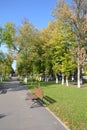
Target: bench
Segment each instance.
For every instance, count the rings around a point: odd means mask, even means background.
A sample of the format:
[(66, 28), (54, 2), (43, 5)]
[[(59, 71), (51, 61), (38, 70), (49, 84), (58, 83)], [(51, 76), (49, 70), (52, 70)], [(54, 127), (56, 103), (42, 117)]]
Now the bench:
[(35, 87), (34, 90), (34, 92), (32, 93), (27, 92), (29, 93), (27, 93), (28, 97), (32, 100), (37, 100), (38, 99), (43, 100), (44, 94), (44, 92), (39, 88)]

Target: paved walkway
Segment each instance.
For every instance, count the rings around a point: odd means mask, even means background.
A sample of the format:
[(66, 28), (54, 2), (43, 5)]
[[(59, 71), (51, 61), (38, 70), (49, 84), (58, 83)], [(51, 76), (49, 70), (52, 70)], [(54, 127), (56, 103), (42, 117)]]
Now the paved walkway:
[(60, 121), (44, 107), (39, 104), (35, 104), (33, 105), (35, 106), (31, 107), (33, 102), (30, 100), (26, 100), (26, 94), (28, 91), (24, 86), (20, 85), (18, 81), (14, 78), (12, 80), (8, 82), (4, 85), (4, 89), (1, 91), (0, 92), (0, 130), (68, 130), (68, 128), (63, 125)]

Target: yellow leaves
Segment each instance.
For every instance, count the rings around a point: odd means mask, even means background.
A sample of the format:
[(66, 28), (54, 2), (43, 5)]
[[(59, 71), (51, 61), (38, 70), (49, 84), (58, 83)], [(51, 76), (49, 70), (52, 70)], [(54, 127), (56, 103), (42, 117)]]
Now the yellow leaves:
[(70, 11), (66, 3), (64, 3), (63, 6), (60, 11), (62, 17), (65, 18), (70, 15)]
[(3, 36), (3, 42), (7, 44), (9, 48), (11, 48), (14, 41), (15, 41), (15, 37), (16, 33), (15, 24), (10, 22), (7, 22), (5, 25), (5, 27), (3, 31), (2, 38)]
[(49, 29), (50, 28), (54, 26), (54, 23), (53, 22), (49, 22), (48, 25)]
[(49, 42), (51, 43), (49, 44), (52, 44), (55, 45), (53, 44), (57, 45), (63, 43), (64, 39), (63, 35), (61, 34), (60, 29), (59, 31), (57, 27), (52, 34), (52, 36)]
[(41, 32), (41, 39), (43, 40), (44, 38), (45, 42), (49, 42), (48, 41), (51, 37), (51, 35), (54, 29), (54, 23), (52, 22), (51, 21), (48, 25), (48, 27), (43, 29)]
[(70, 17), (71, 21), (75, 21), (75, 17), (76, 17), (74, 13), (73, 14), (73, 10), (71, 10)]
[(55, 6), (54, 12), (54, 16), (57, 16), (55, 17), (61, 20), (61, 18), (64, 22), (70, 15), (70, 13), (71, 13), (69, 8), (67, 4), (64, 0), (58, 0)]

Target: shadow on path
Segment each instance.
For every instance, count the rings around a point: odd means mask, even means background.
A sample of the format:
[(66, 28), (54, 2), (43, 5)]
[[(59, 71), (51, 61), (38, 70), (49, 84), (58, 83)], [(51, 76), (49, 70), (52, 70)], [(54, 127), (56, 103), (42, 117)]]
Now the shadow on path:
[(5, 83), (4, 84), (1, 90), (1, 94), (5, 94), (9, 91), (20, 91), (28, 89), (22, 85), (17, 79), (17, 77), (12, 77), (10, 80)]
[(4, 118), (5, 117), (7, 116), (4, 114), (0, 114), (0, 119)]
[(2, 89), (1, 94), (6, 94), (7, 92), (7, 90), (6, 89)]
[(39, 99), (37, 99), (33, 101), (33, 103), (30, 108), (35, 108), (40, 107), (44, 107), (43, 102)]

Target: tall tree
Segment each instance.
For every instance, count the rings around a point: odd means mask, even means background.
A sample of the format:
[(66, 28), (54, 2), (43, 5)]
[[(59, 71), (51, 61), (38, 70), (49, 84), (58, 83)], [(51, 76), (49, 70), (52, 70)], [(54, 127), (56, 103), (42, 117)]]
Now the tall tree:
[(42, 43), (42, 51), (43, 49), (42, 53), (43, 51), (42, 57), (44, 65), (44, 71), (45, 77), (45, 81), (48, 81), (48, 78), (47, 78), (50, 74), (51, 76), (53, 72), (52, 67), (52, 54), (50, 50), (51, 48), (50, 40), (52, 37), (51, 38), (55, 25), (53, 21), (51, 23), (50, 21), (48, 25), (46, 29), (45, 27), (41, 32), (41, 36), (40, 36)]
[[(73, 8), (71, 9), (69, 9), (68, 5), (63, 1), (65, 0), (58, 0), (58, 4), (57, 2), (56, 7), (54, 11), (54, 15), (58, 21), (60, 20), (63, 24), (65, 26), (62, 26), (66, 28), (66, 25), (71, 26), (73, 34), (74, 34), (74, 39), (75, 37), (76, 46), (75, 43), (73, 47), (74, 49), (75, 50), (76, 50), (75, 54), (77, 54), (77, 59), (78, 63), (77, 64), (78, 72), (77, 76), (78, 74), (78, 87), (80, 87), (80, 76), (81, 76), (80, 72), (81, 68), (84, 58), (82, 48), (84, 48), (85, 44), (85, 38), (86, 40), (85, 36), (87, 29), (87, 1), (85, 0), (73, 0)], [(84, 50), (84, 54), (85, 56), (85, 52)], [(68, 34), (67, 32), (66, 34)]]
[(0, 51), (0, 80), (2, 83), (2, 67), (3, 65), (2, 64), (5, 57), (4, 53)]
[[(19, 49), (18, 53), (17, 57), (18, 56), (17, 61), (18, 67), (19, 69), (21, 65), (22, 66), (24, 73), (26, 76), (27, 77), (29, 73), (33, 71), (33, 65), (31, 65), (33, 60), (33, 53), (34, 55), (33, 50), (35, 40), (33, 39), (35, 39), (36, 29), (27, 19), (24, 19), (21, 25), (18, 30), (18, 34), (17, 38), (18, 48)], [(20, 63), (18, 60), (21, 59), (23, 60), (20, 60)], [(31, 68), (32, 66), (32, 70)]]
[[(81, 70), (80, 72), (81, 68), (81, 64), (82, 66), (81, 62), (81, 58), (80, 58), (82, 54), (81, 55), (82, 49), (85, 45), (85, 39), (86, 41), (85, 35), (87, 31), (87, 1), (85, 0), (73, 0), (73, 4), (72, 8), (73, 7), (71, 11), (71, 17), (70, 21), (72, 25), (72, 29), (74, 33), (76, 40), (76, 42), (77, 46), (76, 44), (77, 50), (77, 58), (78, 64), (77, 62), (78, 66), (77, 64), (78, 68), (77, 66), (78, 70), (78, 79), (77, 77), (78, 81), (78, 88), (82, 87), (81, 86), (80, 84)], [(83, 58), (82, 61), (84, 58), (83, 56)]]
[(53, 65), (53, 69), (56, 75), (60, 73), (62, 73), (62, 84), (64, 84), (64, 73), (66, 77), (66, 83), (68, 86), (68, 78), (70, 74), (74, 68), (75, 64), (74, 66), (74, 60), (69, 60), (72, 58), (73, 54), (71, 50), (72, 48), (72, 42), (74, 41), (73, 34), (70, 28), (68, 28), (66, 27), (65, 29), (64, 25), (60, 24), (59, 23), (59, 26), (57, 21), (57, 25), (53, 33), (53, 36), (52, 36), (50, 41), (51, 45), (51, 49)]
[(54, 10), (53, 14), (55, 18), (56, 26), (56, 28), (53, 34), (54, 47), (54, 57), (53, 61), (54, 65), (53, 69), (57, 72), (55, 73), (61, 72), (62, 74), (62, 84), (64, 84), (64, 73), (66, 76), (66, 83), (68, 86), (68, 77), (70, 73), (74, 68), (74, 61), (68, 60), (71, 59), (72, 55), (73, 55), (71, 51), (72, 45), (73, 47), (74, 40), (73, 31), (72, 33), (72, 28), (69, 22), (70, 10), (68, 7), (67, 3), (63, 0), (62, 1), (58, 0), (56, 4), (56, 6)]
[(0, 27), (0, 45), (1, 47), (2, 39), (2, 27)]
[(2, 36), (2, 42), (8, 45), (6, 46), (9, 48), (10, 48), (14, 46), (15, 38), (16, 33), (15, 24), (10, 22), (7, 22), (5, 25), (4, 29), (3, 27)]
[(13, 59), (11, 55), (7, 54), (5, 54), (5, 58), (3, 59), (2, 68), (2, 73), (5, 79), (7, 74), (8, 77), (10, 73), (11, 75), (12, 71), (12, 65)]

